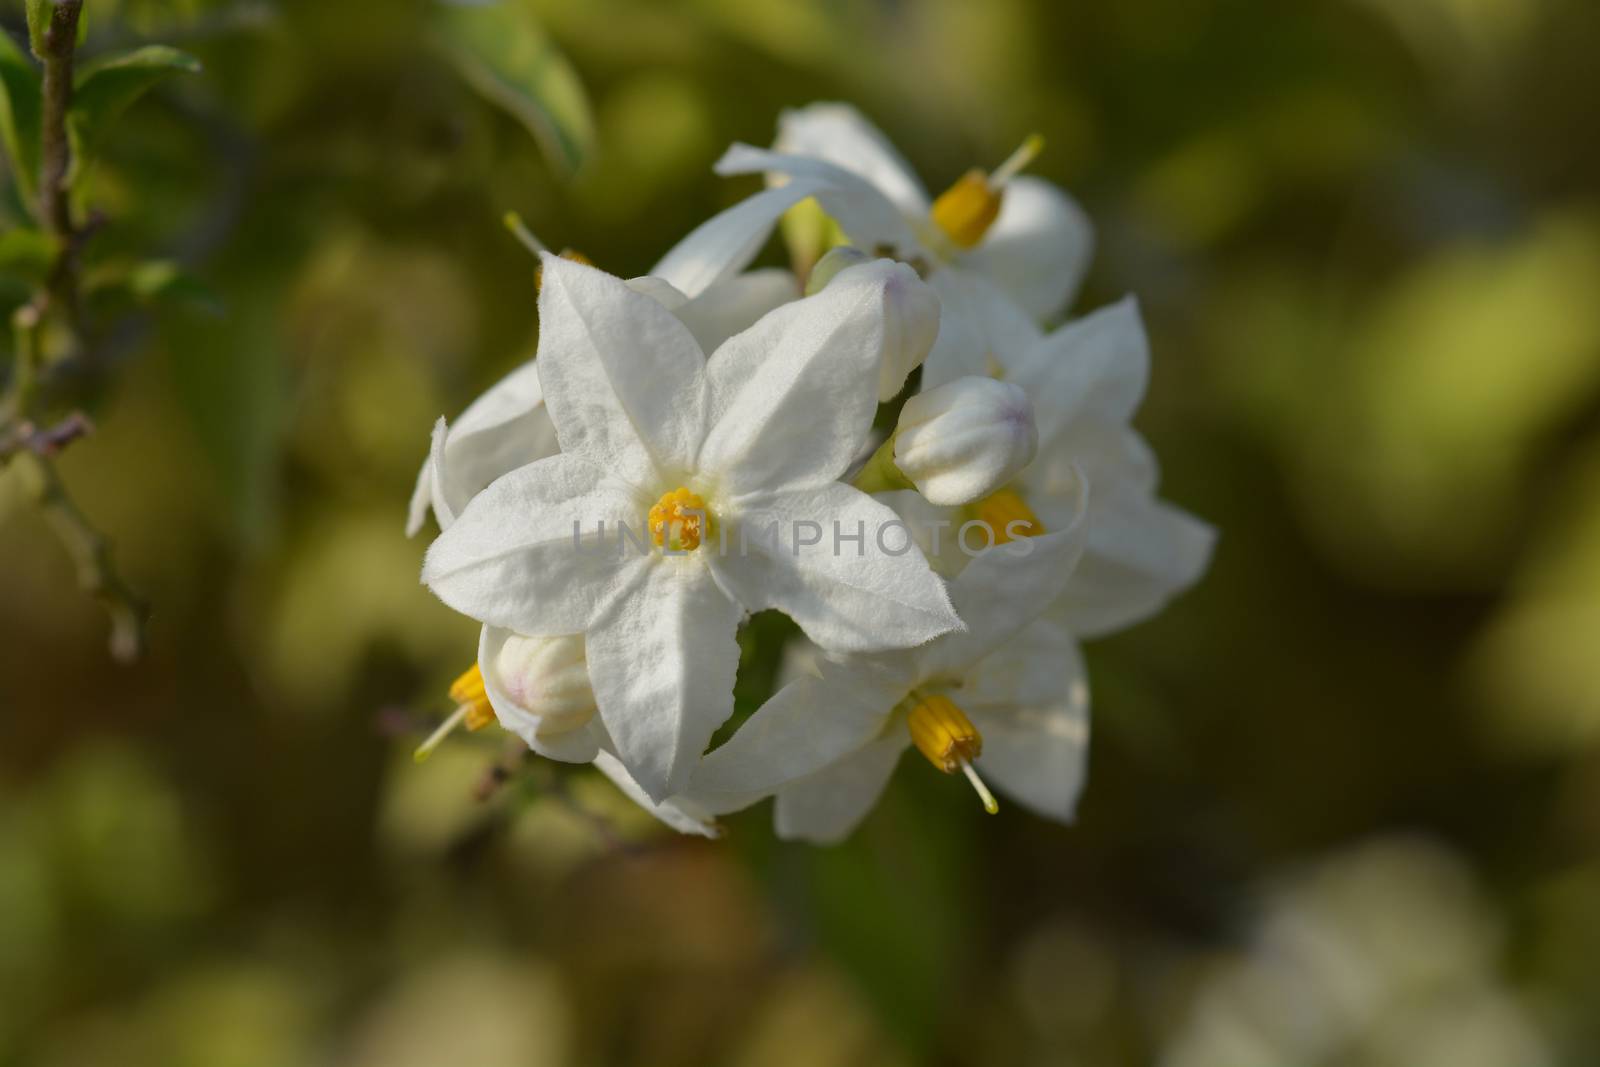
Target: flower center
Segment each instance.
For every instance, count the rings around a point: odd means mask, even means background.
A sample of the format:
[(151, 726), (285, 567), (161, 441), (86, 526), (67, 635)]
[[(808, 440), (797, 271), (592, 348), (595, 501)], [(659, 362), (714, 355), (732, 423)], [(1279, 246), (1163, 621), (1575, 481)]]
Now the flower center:
[(1027, 166), (1043, 147), (1043, 138), (1036, 134), (1029, 136), (1017, 150), (991, 174), (978, 169), (970, 170), (934, 201), (930, 211), (931, 219), (950, 241), (961, 249), (970, 249), (980, 242), (999, 214), (1006, 182)]
[(701, 496), (681, 486), (662, 496), (648, 511), (648, 526), (654, 543), (669, 551), (680, 552), (696, 549), (711, 531), (711, 517)]
[(1047, 532), (1044, 526), (1019, 493), (1009, 488), (1002, 488), (970, 505), (969, 509), (974, 518), (986, 524), (996, 545), (1008, 543), (1019, 537), (1033, 537), (1040, 536)]
[(456, 709), (414, 752), (415, 761), (421, 762), (456, 729), (463, 725), (470, 731), (477, 731), (495, 721), (495, 714), (487, 695), (484, 681), (479, 666), (475, 664), (456, 679), (449, 688), (450, 699), (456, 704)]
[(915, 746), (934, 766), (945, 773), (954, 774), (959, 770), (967, 777), (990, 814), (998, 813), (998, 803), (971, 764), (982, 754), (982, 738), (976, 728), (957, 705), (945, 695), (913, 692), (906, 700), (908, 730)]

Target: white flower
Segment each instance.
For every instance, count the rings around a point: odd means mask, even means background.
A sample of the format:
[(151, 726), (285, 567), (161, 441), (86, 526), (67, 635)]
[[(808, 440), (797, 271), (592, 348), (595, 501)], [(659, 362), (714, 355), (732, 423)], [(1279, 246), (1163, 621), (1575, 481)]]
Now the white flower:
[(966, 504), (984, 497), (1005, 485), (1034, 458), (1038, 439), (1027, 393), (1017, 385), (985, 377), (964, 377), (910, 397), (902, 408), (893, 439), (894, 464), (930, 503), (948, 505)]
[(1197, 581), (1208, 566), (1216, 534), (1212, 527), (1156, 497), (1160, 471), (1151, 449), (1130, 424), (1147, 388), (1150, 362), (1149, 346), (1135, 301), (1128, 298), (1045, 334), (1019, 316), (998, 333), (996, 372), (1029, 396), (1038, 437), (1038, 454), (1007, 486), (962, 509), (937, 508), (909, 491), (884, 497), (906, 520), (938, 570), (952, 575), (966, 562), (952, 534), (965, 520), (981, 520), (997, 531), (1033, 524), (1042, 532), (1073, 520), (1078, 471), (1092, 484), (1088, 545), (1071, 587), (1051, 613), (1078, 637), (1090, 638), (1114, 632), (1156, 614), (1171, 598)]
[[(407, 534), (412, 537), (420, 530), (431, 507), (441, 529), (447, 528), (469, 499), (501, 474), (559, 452), (553, 425), (546, 411), (536, 363), (530, 359), (479, 396), (451, 425), (441, 418), (435, 426), (430, 454), (419, 474), (408, 517)], [(792, 274), (782, 269), (762, 269), (724, 278), (688, 296), (662, 277), (648, 276), (629, 280), (628, 286), (658, 301), (684, 323), (705, 351), (712, 351), (727, 338), (749, 327), (767, 312), (798, 297), (798, 286)]]
[[(852, 269), (819, 294), (781, 307), (720, 346), (709, 360), (688, 328), (658, 303), (603, 272), (545, 255), (537, 362), (543, 395), (563, 452), (505, 474), (476, 495), (428, 552), (423, 579), (453, 609), (526, 637), (585, 633), (586, 655), (599, 715), (625, 766), (652, 801), (680, 792), (714, 731), (731, 714), (737, 625), (747, 611), (777, 608), (792, 616), (812, 639), (832, 650), (865, 651), (916, 645), (961, 626), (942, 585), (919, 553), (890, 554), (873, 532), (897, 521), (890, 509), (837, 480), (869, 432), (886, 329), (886, 308), (898, 287), (921, 285), (905, 266), (881, 261)], [(726, 553), (716, 544), (724, 535), (773, 523), (786, 530), (812, 524), (836, 537), (770, 544), (759, 537)], [(600, 522), (650, 539), (664, 551), (635, 552), (621, 538), (612, 551), (588, 536)], [(850, 549), (837, 552), (842, 529)]]
[(1016, 174), (1038, 148), (1037, 138), (989, 175), (971, 171), (939, 198), (930, 199), (918, 178), (886, 138), (853, 108), (842, 104), (816, 104), (780, 115), (778, 137), (771, 151), (736, 143), (716, 165), (719, 174), (763, 173), (778, 185), (734, 207), (705, 225), (723, 234), (725, 252), (745, 252), (741, 267), (760, 248), (783, 211), (812, 195), (856, 246), (916, 265), (940, 296), (943, 306), (941, 331), (927, 364), (944, 369), (943, 380), (961, 373), (985, 373), (993, 320), (1019, 307), (1037, 321), (1053, 318), (1069, 305), (1091, 257), (1094, 233), (1086, 215), (1068, 195), (1047, 181)]
[(1027, 542), (995, 547), (979, 554), (951, 584), (951, 596), (968, 629), (913, 650), (817, 661), (817, 674), (803, 677), (773, 695), (729, 740), (706, 757), (691, 783), (691, 792), (708, 811), (730, 812), (777, 791), (776, 824), (780, 836), (829, 843), (846, 837), (872, 807), (905, 749), (914, 746), (944, 772), (966, 772), (992, 812), (996, 808), (985, 781), (1040, 815), (1069, 821), (1083, 782), (1088, 728), (1088, 695), (1084, 669), (1071, 636), (1057, 624), (1038, 616), (1067, 586), (1085, 537), (1082, 522)]

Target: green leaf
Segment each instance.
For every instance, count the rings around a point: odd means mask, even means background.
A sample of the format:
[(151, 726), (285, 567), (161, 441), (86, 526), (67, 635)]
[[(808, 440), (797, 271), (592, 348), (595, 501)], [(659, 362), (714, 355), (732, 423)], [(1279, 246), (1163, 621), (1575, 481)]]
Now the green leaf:
[(211, 315), (221, 315), (226, 309), (216, 293), (174, 261), (166, 259), (153, 259), (138, 262), (116, 261), (98, 264), (84, 276), (85, 292), (98, 299), (149, 306), (182, 304)]
[(225, 309), (220, 297), (196, 277), (171, 260), (150, 260), (137, 264), (129, 274), (127, 280), (128, 290), (137, 299), (145, 303), (168, 302), (182, 302), (213, 315), (221, 315)]
[(35, 194), (40, 163), (40, 131), (41, 95), (39, 70), (6, 33), (0, 30), (0, 136), (21, 197), (31, 211), (37, 210)]
[(434, 10), (438, 44), (468, 84), (487, 99), (505, 110), (529, 131), (547, 158), (562, 172), (569, 174), (581, 165), (592, 149), (594, 134), (592, 117), (586, 94), (571, 64), (553, 45), (532, 13), (518, 2), (477, 5), (441, 4)]
[(70, 116), (79, 144), (84, 147), (92, 146), (99, 136), (136, 99), (158, 83), (175, 74), (200, 72), (202, 66), (197, 59), (177, 49), (162, 45), (149, 45), (124, 53), (107, 57), (85, 66), (77, 77)]

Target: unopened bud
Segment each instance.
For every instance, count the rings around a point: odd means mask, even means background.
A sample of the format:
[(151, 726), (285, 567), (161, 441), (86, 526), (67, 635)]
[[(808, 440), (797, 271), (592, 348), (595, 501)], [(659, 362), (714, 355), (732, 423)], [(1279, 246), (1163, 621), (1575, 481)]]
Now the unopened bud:
[(596, 703), (588, 672), (583, 635), (536, 637), (513, 635), (508, 637), (494, 656), (492, 668), (496, 685), (500, 692), (524, 711), (542, 720), (545, 727), (553, 731), (575, 728), (586, 723), (595, 711)]
[(963, 505), (987, 496), (1008, 483), (1033, 459), (1038, 445), (1031, 404), (1025, 391), (1017, 385), (987, 377), (963, 377), (910, 398), (903, 406), (894, 440), (894, 463), (928, 501), (941, 505)]

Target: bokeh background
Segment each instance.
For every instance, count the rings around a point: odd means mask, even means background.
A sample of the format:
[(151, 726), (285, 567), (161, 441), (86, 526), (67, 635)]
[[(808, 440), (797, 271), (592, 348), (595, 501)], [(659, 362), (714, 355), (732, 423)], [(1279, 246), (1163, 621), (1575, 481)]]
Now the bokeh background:
[[(970, 1064), (1205, 1067), (1535, 1067), (1600, 1063), (1600, 117), (1600, 7), (1586, 0), (1144, 0), (527, 2), (523, 52), (569, 136), (539, 140), (450, 61), (421, 0), (90, 2), (85, 55), (155, 39), (195, 53), (206, 71), (165, 83), (112, 131), (86, 189), (108, 217), (97, 255), (164, 254), (184, 263), (211, 295), (137, 315), (93, 401), (99, 432), (63, 454), (63, 473), (155, 608), (150, 656), (130, 668), (109, 661), (102, 613), (76, 591), (71, 564), (9, 475), (0, 474), (0, 1064), (45, 1067)], [(414, 766), (409, 752), (473, 650), (475, 631), (416, 584), (424, 540), (403, 537), (404, 506), (432, 424), (534, 351), (533, 263), (500, 226), (505, 209), (620, 275), (640, 273), (699, 220), (753, 190), (708, 170), (730, 140), (769, 141), (780, 107), (846, 98), (876, 118), (936, 189), (1039, 130), (1048, 146), (1033, 170), (1070, 188), (1097, 222), (1101, 247), (1079, 310), (1136, 291), (1155, 344), (1154, 388), (1139, 421), (1164, 460), (1166, 495), (1221, 527), (1214, 571), (1160, 619), (1088, 647), (1095, 702), (1091, 781), (1076, 826), (1063, 829), (1011, 808), (989, 820), (962, 788), (907, 759), (887, 800), (848, 845), (820, 850), (773, 841), (766, 806), (733, 818), (721, 844), (672, 837), (591, 777), (537, 768), (482, 802), (474, 792), (504, 742), (486, 730)], [(756, 663), (740, 678), (743, 701), (771, 681)], [(22, 35), (21, 3), (0, 8), (7, 31)]]

